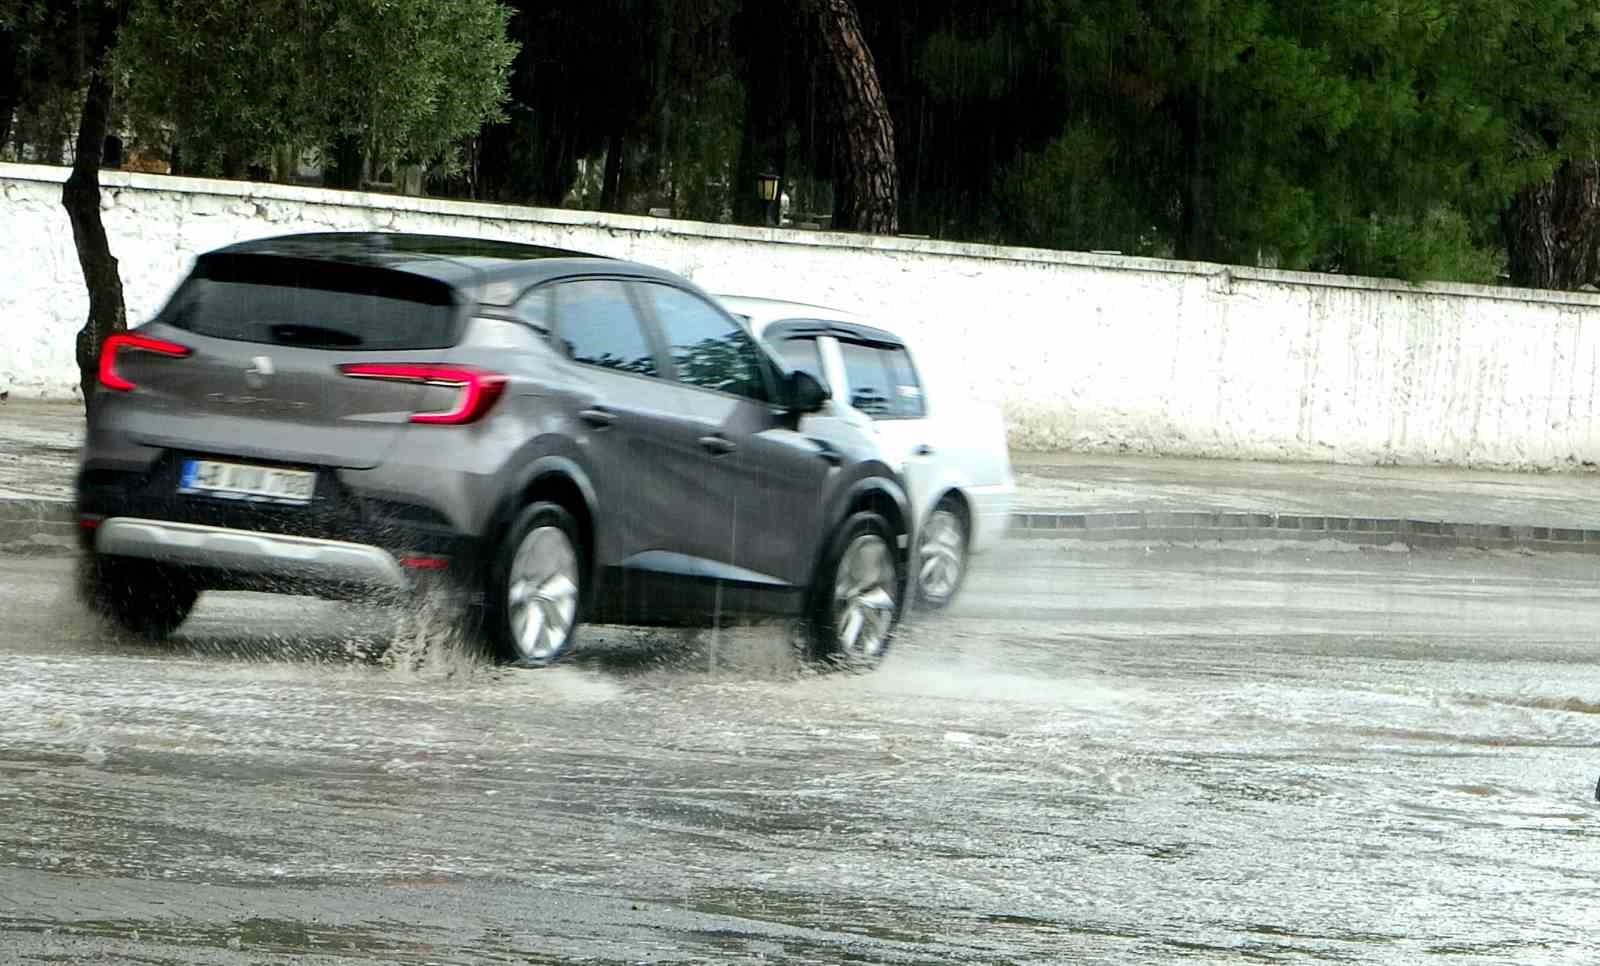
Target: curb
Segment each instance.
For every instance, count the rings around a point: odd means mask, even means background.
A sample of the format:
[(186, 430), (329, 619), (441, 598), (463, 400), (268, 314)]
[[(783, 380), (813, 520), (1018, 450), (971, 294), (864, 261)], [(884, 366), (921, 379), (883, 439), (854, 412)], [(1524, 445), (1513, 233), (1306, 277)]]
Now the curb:
[(26, 554), (57, 553), (74, 549), (77, 544), (75, 504), (68, 500), (44, 498), (0, 498), (0, 554)]
[(1570, 528), (1458, 523), (1413, 519), (1267, 513), (1146, 511), (1082, 513), (1028, 511), (1013, 513), (1011, 533), (1017, 537), (1107, 542), (1140, 538), (1176, 543), (1199, 543), (1270, 540), (1333, 541), (1360, 546), (1380, 547), (1401, 544), (1414, 549), (1526, 550), (1540, 552), (1600, 554), (1600, 530)]
[[(1009, 535), (1026, 539), (1061, 539), (1106, 543), (1141, 539), (1180, 544), (1258, 541), (1332, 541), (1359, 546), (1381, 547), (1399, 544), (1415, 549), (1519, 550), (1600, 555), (1600, 529), (1473, 524), (1413, 519), (1241, 512), (1131, 511), (1078, 513), (1046, 511), (1014, 512)], [(47, 498), (0, 498), (0, 554), (31, 554), (69, 551), (76, 547), (75, 507), (73, 501)]]

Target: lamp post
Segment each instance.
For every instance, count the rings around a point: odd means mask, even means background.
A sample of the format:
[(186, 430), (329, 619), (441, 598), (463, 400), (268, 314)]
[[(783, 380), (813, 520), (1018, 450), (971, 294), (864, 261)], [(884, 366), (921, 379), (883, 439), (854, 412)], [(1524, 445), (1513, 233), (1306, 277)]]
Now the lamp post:
[(764, 216), (767, 224), (771, 225), (776, 223), (772, 216), (772, 208), (779, 195), (780, 177), (774, 174), (767, 173), (757, 176), (759, 197), (764, 204)]

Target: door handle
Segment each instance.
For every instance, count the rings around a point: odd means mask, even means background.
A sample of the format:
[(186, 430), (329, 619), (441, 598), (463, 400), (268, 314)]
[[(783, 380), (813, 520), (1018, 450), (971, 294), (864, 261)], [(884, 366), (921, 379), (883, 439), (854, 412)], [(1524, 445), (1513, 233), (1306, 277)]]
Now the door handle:
[(913, 451), (915, 456), (933, 456), (934, 450), (931, 445), (925, 443), (917, 446)]
[(737, 444), (723, 436), (717, 435), (709, 435), (698, 438), (701, 447), (714, 456), (721, 456), (729, 454), (737, 448)]
[(601, 407), (595, 407), (582, 410), (579, 414), (580, 418), (591, 426), (600, 429), (606, 429), (613, 425), (617, 419), (616, 414)]

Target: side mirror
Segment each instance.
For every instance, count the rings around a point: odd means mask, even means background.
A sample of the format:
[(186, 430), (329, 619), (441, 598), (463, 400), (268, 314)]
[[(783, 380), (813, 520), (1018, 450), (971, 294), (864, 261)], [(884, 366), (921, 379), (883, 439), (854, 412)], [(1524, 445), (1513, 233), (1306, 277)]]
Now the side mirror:
[(831, 392), (810, 374), (802, 371), (795, 371), (789, 374), (787, 382), (788, 409), (791, 413), (800, 414), (814, 413), (822, 409), (831, 397)]

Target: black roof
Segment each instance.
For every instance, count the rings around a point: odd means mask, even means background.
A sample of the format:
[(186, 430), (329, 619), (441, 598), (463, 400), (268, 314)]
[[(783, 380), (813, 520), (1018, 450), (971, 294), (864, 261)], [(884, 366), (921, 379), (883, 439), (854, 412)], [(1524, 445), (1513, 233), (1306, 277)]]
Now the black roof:
[(765, 326), (763, 336), (769, 339), (779, 339), (800, 336), (832, 336), (858, 342), (871, 343), (893, 348), (905, 348), (903, 338), (887, 331), (859, 323), (830, 320), (818, 320), (796, 317), (778, 320)]
[[(201, 260), (234, 256), (266, 256), (354, 265), (423, 276), (472, 293), (476, 300), (503, 304), (514, 299), (522, 289), (550, 277), (596, 271), (680, 280), (661, 269), (571, 250), (505, 241), (453, 236), (388, 232), (324, 232), (285, 235), (236, 243), (202, 255)], [(516, 286), (496, 286), (492, 283), (515, 281)], [(511, 293), (501, 299), (501, 289)]]
[(513, 242), (455, 236), (386, 232), (358, 232), (353, 231), (292, 234), (241, 242), (216, 250), (227, 253), (280, 254), (325, 260), (362, 262), (402, 260), (421, 258), (470, 259), (501, 261), (524, 261), (546, 258), (583, 258), (598, 257), (575, 251)]

